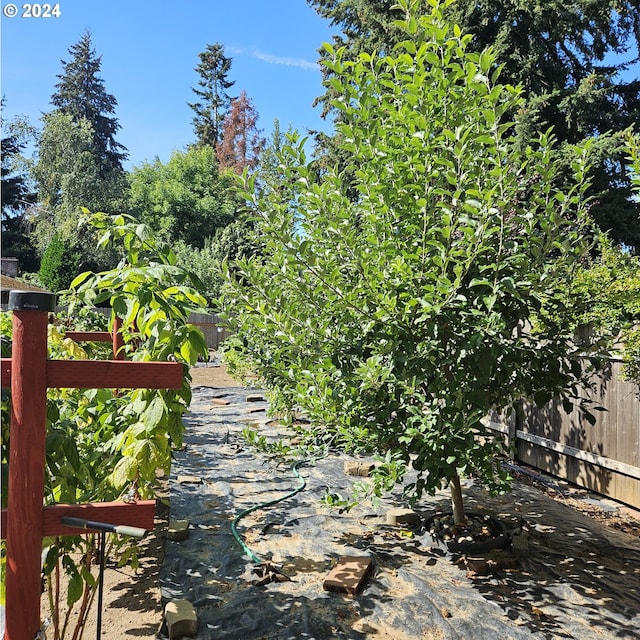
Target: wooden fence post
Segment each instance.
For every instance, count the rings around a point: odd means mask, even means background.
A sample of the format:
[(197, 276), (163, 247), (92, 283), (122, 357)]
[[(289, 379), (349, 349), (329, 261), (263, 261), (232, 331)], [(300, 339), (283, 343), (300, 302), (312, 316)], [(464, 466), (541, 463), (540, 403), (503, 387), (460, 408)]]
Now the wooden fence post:
[[(94, 518), (108, 524), (132, 526), (148, 530), (153, 527), (155, 501), (141, 501), (135, 504), (113, 503), (44, 506), (44, 478), (45, 474), (47, 387), (180, 389), (183, 382), (183, 365), (178, 362), (134, 362), (117, 359), (109, 361), (92, 361), (48, 360), (47, 352), (48, 314), (55, 310), (55, 295), (48, 292), (10, 291), (8, 308), (13, 312), (12, 359), (0, 359), (3, 388), (10, 387), (12, 398), (11, 431), (9, 456), (8, 507), (1, 512), (0, 535), (6, 539), (6, 597), (5, 640), (34, 640), (40, 630), (41, 553), (43, 536), (73, 535), (80, 532), (64, 526), (61, 521), (64, 516), (81, 517), (91, 513), (102, 513), (104, 517)], [(116, 345), (119, 334), (116, 327), (113, 336), (106, 334), (121, 358), (125, 355)], [(104, 340), (104, 332), (98, 332), (98, 340)]]
[(9, 298), (9, 309), (13, 311), (13, 338), (11, 392), (11, 423), (10, 458), (8, 486), (8, 512), (15, 515), (7, 520), (6, 548), (7, 554), (6, 581), (6, 640), (33, 640), (40, 629), (41, 552), (42, 545), (47, 386), (47, 337), (48, 313), (55, 311), (55, 294), (12, 291)]

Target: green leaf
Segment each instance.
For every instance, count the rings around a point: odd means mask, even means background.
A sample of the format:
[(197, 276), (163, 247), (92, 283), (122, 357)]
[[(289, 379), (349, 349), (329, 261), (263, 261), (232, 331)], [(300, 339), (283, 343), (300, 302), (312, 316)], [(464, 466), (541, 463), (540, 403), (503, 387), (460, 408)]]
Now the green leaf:
[(77, 571), (71, 575), (68, 582), (67, 593), (67, 605), (70, 606), (79, 601), (82, 596), (84, 588), (84, 582), (81, 575)]

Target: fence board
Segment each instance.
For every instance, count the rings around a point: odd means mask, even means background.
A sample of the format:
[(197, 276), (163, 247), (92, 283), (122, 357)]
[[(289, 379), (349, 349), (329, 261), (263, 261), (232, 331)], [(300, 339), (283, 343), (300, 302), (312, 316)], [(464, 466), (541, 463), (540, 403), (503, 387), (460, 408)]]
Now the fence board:
[(596, 419), (594, 426), (590, 424), (576, 405), (571, 413), (565, 413), (560, 402), (555, 400), (540, 409), (531, 403), (525, 403), (523, 424), (516, 430), (508, 425), (508, 419), (491, 416), (490, 427), (506, 434), (515, 446), (515, 459), (551, 474), (640, 509), (640, 401), (637, 385), (622, 379), (622, 362), (618, 359), (612, 359), (600, 375), (592, 379), (593, 391), (589, 394), (585, 390), (583, 397), (588, 397), (607, 411), (592, 411)]

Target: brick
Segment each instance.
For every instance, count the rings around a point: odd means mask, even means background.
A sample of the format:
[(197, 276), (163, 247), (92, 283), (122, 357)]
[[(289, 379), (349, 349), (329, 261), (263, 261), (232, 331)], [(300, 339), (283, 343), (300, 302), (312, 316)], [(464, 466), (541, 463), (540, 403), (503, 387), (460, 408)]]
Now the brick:
[(267, 411), (265, 407), (250, 407), (247, 409), (247, 413), (251, 413), (250, 414), (263, 412)]
[(408, 525), (415, 524), (419, 519), (419, 515), (415, 511), (408, 509), (393, 509), (388, 511), (386, 517), (386, 522), (391, 525), (402, 524)]
[(169, 639), (171, 640), (185, 636), (193, 637), (197, 634), (198, 628), (198, 621), (196, 612), (192, 604), (186, 600), (172, 600), (166, 605), (164, 615), (168, 630)]
[(358, 476), (365, 477), (369, 476), (371, 472), (375, 467), (375, 465), (370, 463), (360, 462), (346, 461), (344, 464), (344, 470), (345, 474), (352, 476)]
[(183, 541), (189, 536), (189, 520), (173, 519), (169, 521), (166, 535), (167, 539), (175, 541)]
[(323, 585), (323, 590), (354, 595), (360, 592), (364, 586), (366, 580), (372, 571), (373, 565), (371, 556), (343, 556), (338, 559), (337, 565), (330, 572), (325, 579)]

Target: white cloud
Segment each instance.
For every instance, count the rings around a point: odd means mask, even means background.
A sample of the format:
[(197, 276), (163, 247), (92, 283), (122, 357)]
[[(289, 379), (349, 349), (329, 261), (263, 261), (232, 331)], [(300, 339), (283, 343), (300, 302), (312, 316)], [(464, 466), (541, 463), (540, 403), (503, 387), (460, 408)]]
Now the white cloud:
[(319, 64), (300, 58), (285, 57), (277, 56), (258, 51), (254, 51), (251, 55), (256, 58), (270, 64), (282, 65), (287, 66), (301, 68), (306, 70), (317, 71), (319, 70)]

